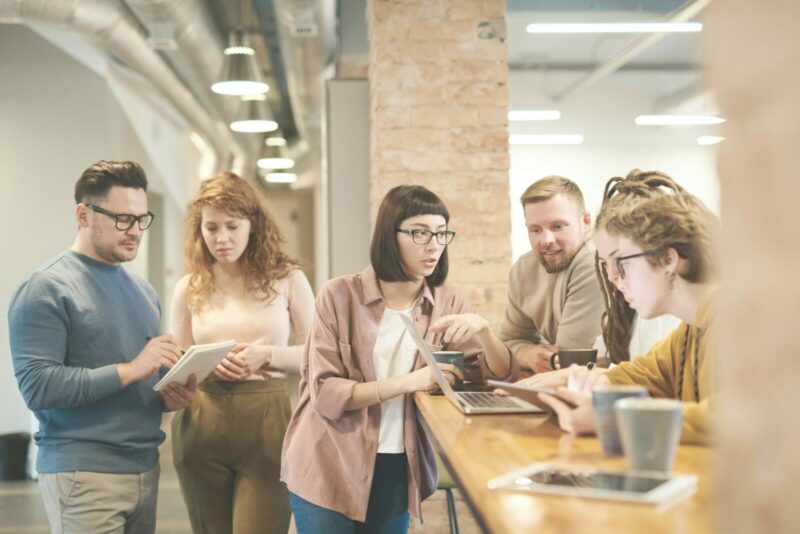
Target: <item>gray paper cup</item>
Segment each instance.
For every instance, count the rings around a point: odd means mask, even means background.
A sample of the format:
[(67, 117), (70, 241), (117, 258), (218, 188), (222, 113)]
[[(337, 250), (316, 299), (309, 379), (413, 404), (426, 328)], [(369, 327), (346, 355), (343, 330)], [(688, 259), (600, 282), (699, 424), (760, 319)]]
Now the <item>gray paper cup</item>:
[(617, 400), (629, 397), (646, 398), (648, 394), (644, 387), (636, 385), (599, 385), (592, 391), (594, 414), (598, 437), (601, 442), (605, 454), (619, 456), (623, 455), (623, 449), (618, 430), (614, 404)]
[(675, 455), (681, 432), (683, 417), (682, 402), (673, 399), (627, 398), (615, 402), (616, 416), (623, 445), (630, 469), (662, 471), (670, 471), (674, 462)]
[[(460, 351), (437, 351), (433, 353), (436, 362), (451, 364), (460, 369), (463, 375), (464, 367), (464, 353)], [(463, 379), (457, 378), (453, 389), (458, 391), (463, 389), (464, 386)]]

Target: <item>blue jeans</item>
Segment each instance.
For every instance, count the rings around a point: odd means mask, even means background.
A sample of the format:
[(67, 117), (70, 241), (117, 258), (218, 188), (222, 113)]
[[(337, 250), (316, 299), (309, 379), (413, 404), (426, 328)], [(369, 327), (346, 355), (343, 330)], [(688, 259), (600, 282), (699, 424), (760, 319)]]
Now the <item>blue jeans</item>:
[(293, 512), (298, 534), (404, 534), (408, 532), (410, 516), (408, 512), (407, 481), (407, 459), (405, 454), (377, 454), (375, 469), (369, 499), (366, 522), (355, 521), (338, 512), (318, 506), (293, 493), (289, 494), (291, 507)]

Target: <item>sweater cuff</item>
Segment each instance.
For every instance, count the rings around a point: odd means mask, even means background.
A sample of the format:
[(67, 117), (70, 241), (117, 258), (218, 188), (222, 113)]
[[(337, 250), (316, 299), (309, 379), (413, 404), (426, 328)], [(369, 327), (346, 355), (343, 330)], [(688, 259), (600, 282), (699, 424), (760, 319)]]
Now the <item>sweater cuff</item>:
[(278, 370), (288, 372), (299, 372), (301, 358), (303, 346), (300, 345), (285, 347), (272, 346), (271, 360), (267, 367), (270, 370)]

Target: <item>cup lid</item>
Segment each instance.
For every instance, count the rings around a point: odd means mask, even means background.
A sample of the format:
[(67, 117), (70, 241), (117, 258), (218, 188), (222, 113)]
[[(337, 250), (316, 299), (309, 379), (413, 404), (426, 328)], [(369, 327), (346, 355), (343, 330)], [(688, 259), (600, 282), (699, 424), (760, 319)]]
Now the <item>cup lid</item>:
[(678, 409), (682, 409), (682, 403), (676, 399), (658, 398), (651, 398), (647, 397), (643, 398), (628, 397), (615, 401), (614, 406), (616, 409), (645, 410), (664, 410), (666, 411)]
[(593, 391), (604, 392), (625, 392), (638, 393), (647, 390), (644, 386), (633, 384), (599, 384), (593, 388)]

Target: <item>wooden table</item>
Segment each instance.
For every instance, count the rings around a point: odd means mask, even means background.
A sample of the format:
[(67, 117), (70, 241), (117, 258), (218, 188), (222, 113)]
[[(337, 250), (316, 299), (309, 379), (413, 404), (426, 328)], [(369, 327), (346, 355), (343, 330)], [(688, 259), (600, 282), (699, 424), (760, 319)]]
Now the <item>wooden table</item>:
[(545, 415), (463, 415), (447, 399), (419, 392), (414, 397), (425, 427), (482, 529), (492, 533), (518, 533), (523, 532), (552, 533), (694, 533), (713, 532), (713, 509), (710, 496), (712, 451), (706, 447), (686, 446), (679, 447), (673, 472), (699, 475), (697, 493), (665, 510), (650, 505), (487, 489), (487, 484), (490, 479), (535, 462), (539, 462), (596, 467), (611, 470), (625, 470), (627, 466), (624, 457), (611, 457), (603, 454), (599, 441), (593, 437), (575, 437), (563, 433), (554, 420)]

